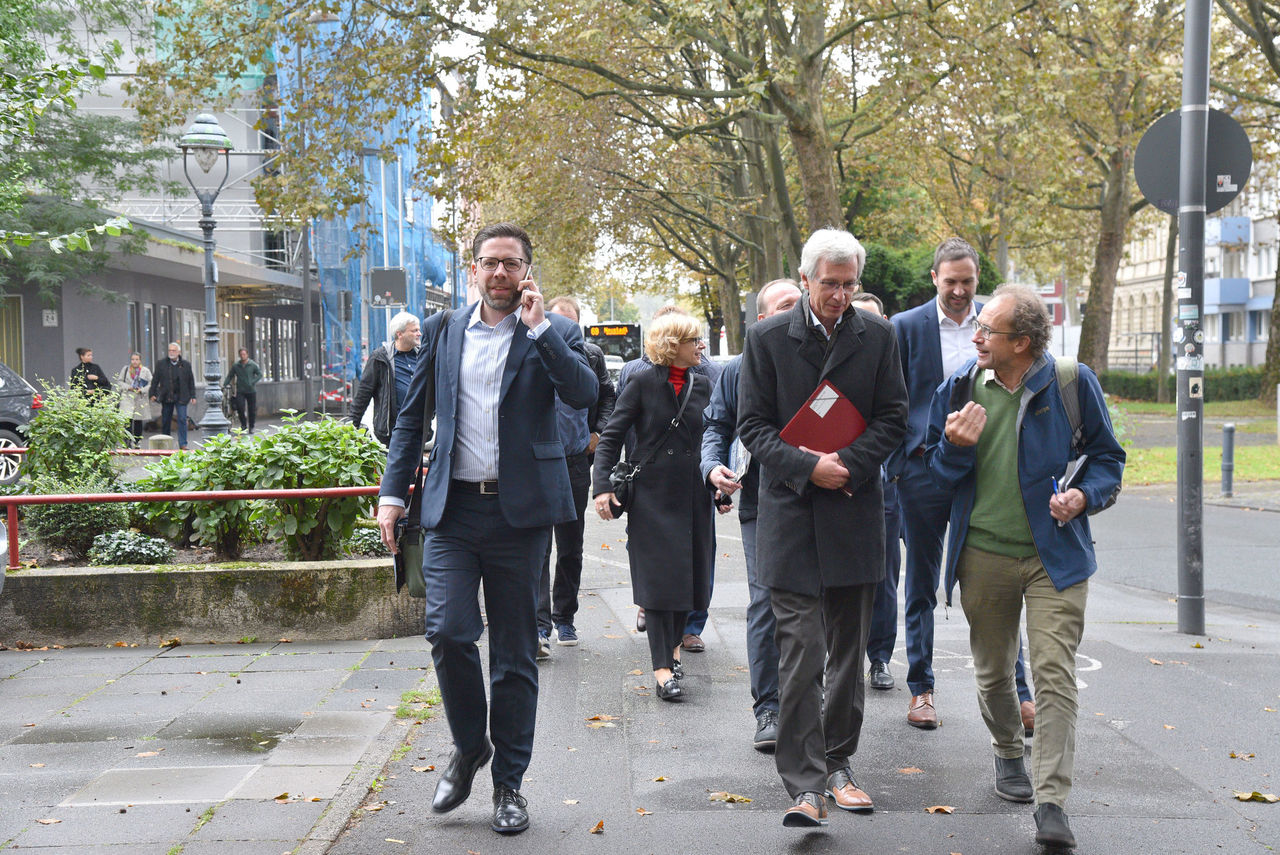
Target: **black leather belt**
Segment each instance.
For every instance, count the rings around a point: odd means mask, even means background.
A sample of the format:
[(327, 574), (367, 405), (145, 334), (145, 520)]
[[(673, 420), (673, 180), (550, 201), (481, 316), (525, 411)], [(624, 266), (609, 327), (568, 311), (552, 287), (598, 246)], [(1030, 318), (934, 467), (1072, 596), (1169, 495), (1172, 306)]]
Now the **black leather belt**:
[(474, 482), (454, 479), (451, 483), (454, 488), (467, 492), (483, 495), (498, 495), (498, 480), (489, 480)]

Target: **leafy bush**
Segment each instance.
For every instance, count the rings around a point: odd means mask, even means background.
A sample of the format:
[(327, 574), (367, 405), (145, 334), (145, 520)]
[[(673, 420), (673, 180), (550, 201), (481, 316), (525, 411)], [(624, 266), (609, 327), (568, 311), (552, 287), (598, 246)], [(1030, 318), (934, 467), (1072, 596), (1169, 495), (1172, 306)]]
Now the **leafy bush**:
[(43, 394), (44, 404), (37, 417), (23, 428), (28, 446), (22, 465), (23, 475), (51, 477), (65, 482), (94, 481), (107, 485), (107, 493), (118, 479), (110, 452), (129, 445), (128, 419), (118, 411), (116, 396), (86, 393), (82, 388), (53, 387)]
[[(223, 434), (210, 437), (201, 446), (160, 459), (146, 467), (148, 474), (134, 485), (139, 492), (177, 492), (251, 489), (255, 487), (249, 462), (256, 452), (254, 438)], [(190, 541), (213, 547), (220, 556), (234, 559), (239, 557), (252, 536), (254, 511), (263, 503), (247, 500), (138, 503), (136, 512), (162, 535), (179, 543)]]
[(378, 529), (361, 526), (357, 526), (353, 531), (351, 535), (345, 542), (345, 549), (350, 555), (386, 556), (390, 554), (382, 540)]
[[(96, 504), (29, 505), (24, 514), (25, 529), (48, 547), (65, 551), (76, 557), (83, 557), (93, 545), (95, 537), (102, 533), (124, 528), (128, 519), (128, 513), (123, 503)], [(29, 483), (29, 492), (38, 495), (107, 493), (112, 491), (112, 485), (103, 480), (83, 476), (73, 483), (51, 476), (38, 476)]]
[[(380, 480), (386, 452), (372, 436), (350, 424), (327, 417), (305, 422), (300, 414), (289, 411), (280, 430), (256, 437), (247, 466), (249, 477), (258, 489), (310, 488), (375, 485)], [(353, 496), (270, 500), (253, 512), (253, 520), (266, 523), (269, 537), (282, 540), (288, 554), (307, 561), (341, 556), (343, 542), (350, 537), (357, 519), (371, 511), (373, 497)]]
[(96, 536), (88, 555), (91, 564), (99, 566), (130, 564), (166, 564), (172, 560), (174, 549), (168, 542), (160, 538), (155, 538), (130, 530), (120, 530)]
[[(1260, 395), (1262, 379), (1262, 368), (1235, 367), (1226, 369), (1210, 368), (1205, 371), (1204, 395), (1206, 401), (1230, 401), (1255, 399)], [(1142, 374), (1114, 371), (1105, 371), (1098, 374), (1103, 390), (1122, 399), (1133, 400), (1156, 401), (1158, 377), (1155, 372)], [(1171, 374), (1164, 378), (1170, 400), (1175, 400), (1176, 377)]]

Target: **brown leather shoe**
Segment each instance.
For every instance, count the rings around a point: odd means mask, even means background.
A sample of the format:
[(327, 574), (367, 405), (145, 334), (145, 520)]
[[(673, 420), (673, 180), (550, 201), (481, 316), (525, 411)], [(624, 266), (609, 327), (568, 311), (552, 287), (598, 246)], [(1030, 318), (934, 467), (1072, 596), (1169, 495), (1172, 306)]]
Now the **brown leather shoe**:
[(929, 690), (911, 698), (907, 718), (908, 723), (915, 727), (923, 729), (933, 729), (939, 727), (940, 721), (935, 710), (933, 700), (933, 692)]
[(700, 636), (693, 634), (684, 634), (681, 645), (683, 649), (692, 652), (705, 652), (705, 645)]
[(822, 794), (815, 792), (804, 792), (797, 797), (794, 805), (785, 811), (782, 824), (786, 827), (813, 827), (824, 826), (828, 824), (826, 804), (825, 799)]
[(1032, 736), (1034, 732), (1036, 715), (1036, 703), (1032, 700), (1021, 702), (1020, 709), (1021, 719), (1024, 726), (1025, 735), (1028, 737)]
[(842, 810), (856, 812), (870, 812), (874, 810), (872, 799), (866, 792), (858, 787), (853, 779), (851, 769), (847, 766), (830, 774), (827, 781), (827, 791), (826, 795), (832, 799), (836, 807)]

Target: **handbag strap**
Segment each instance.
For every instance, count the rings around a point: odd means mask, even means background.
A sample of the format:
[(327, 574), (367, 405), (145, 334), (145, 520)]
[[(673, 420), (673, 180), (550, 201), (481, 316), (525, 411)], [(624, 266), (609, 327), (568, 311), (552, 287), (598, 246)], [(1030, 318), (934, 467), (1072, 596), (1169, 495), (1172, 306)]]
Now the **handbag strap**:
[(680, 423), (681, 417), (691, 395), (691, 380), (686, 384), (685, 393), (676, 413), (660, 440), (652, 447), (642, 462), (636, 464), (632, 472), (632, 477), (640, 471), (642, 467), (648, 464), (661, 446)]
[[(412, 523), (419, 519), (425, 473), (425, 468), (420, 461), (417, 468), (413, 493), (408, 502), (407, 517)], [(437, 351), (442, 334), (454, 314), (454, 309), (445, 311), (441, 322), (438, 326), (433, 337), (431, 349), (427, 357), (427, 363), (422, 369), (427, 372), (433, 372)], [(427, 382), (424, 398), (423, 424), (425, 428), (435, 414), (435, 382)]]

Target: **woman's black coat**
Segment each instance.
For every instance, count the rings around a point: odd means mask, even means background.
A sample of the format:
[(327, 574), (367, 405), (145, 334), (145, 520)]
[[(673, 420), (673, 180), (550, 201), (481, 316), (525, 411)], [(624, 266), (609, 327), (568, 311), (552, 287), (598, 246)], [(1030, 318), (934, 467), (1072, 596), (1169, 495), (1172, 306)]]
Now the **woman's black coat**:
[[(628, 548), (635, 604), (647, 609), (677, 611), (706, 609), (710, 601), (714, 543), (711, 495), (700, 474), (700, 457), (704, 410), (711, 396), (708, 378), (689, 372), (681, 395), (689, 398), (677, 427), (669, 435), (633, 481), (634, 500), (628, 515)], [(608, 475), (619, 458), (628, 428), (635, 427), (637, 444), (632, 460), (642, 463), (656, 443), (662, 440), (679, 405), (668, 379), (668, 367), (654, 365), (629, 380), (597, 445), (593, 473), (594, 495), (612, 491)]]

